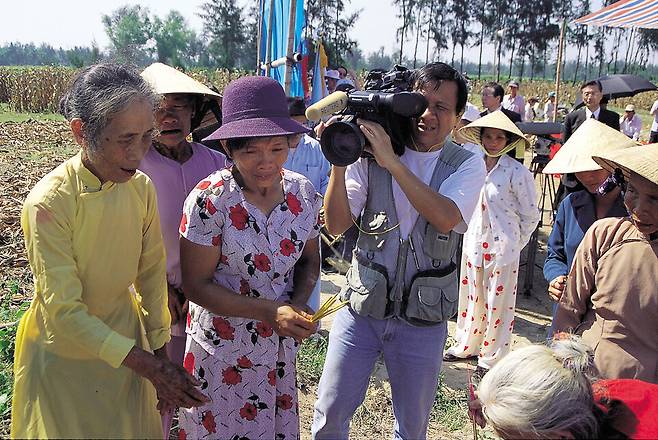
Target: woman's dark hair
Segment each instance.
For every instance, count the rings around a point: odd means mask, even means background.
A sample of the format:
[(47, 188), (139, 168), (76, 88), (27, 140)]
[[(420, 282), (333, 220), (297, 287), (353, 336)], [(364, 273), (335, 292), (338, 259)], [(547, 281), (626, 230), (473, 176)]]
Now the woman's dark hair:
[(69, 121), (78, 118), (82, 120), (82, 126), (83, 136), (91, 151), (97, 151), (100, 134), (111, 121), (114, 116), (119, 113), (135, 100), (145, 100), (154, 108), (157, 99), (152, 89), (133, 67), (114, 63), (100, 63), (81, 70), (74, 78), (68, 90), (61, 99), (59, 105), (59, 112)]
[(303, 98), (293, 97), (288, 97), (287, 100), (289, 114), (291, 117), (298, 116), (304, 116), (306, 108)]
[(412, 80), (413, 90), (421, 90), (430, 85), (436, 89), (438, 89), (443, 81), (453, 81), (457, 86), (457, 95), (456, 114), (461, 114), (466, 106), (468, 92), (467, 83), (461, 74), (449, 65), (441, 62), (434, 62), (426, 65), (415, 71)]

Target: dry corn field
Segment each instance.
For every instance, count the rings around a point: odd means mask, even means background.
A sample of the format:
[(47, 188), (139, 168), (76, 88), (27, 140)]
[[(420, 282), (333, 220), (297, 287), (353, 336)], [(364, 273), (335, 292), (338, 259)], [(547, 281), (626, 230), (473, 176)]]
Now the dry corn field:
[[(8, 103), (11, 110), (19, 112), (57, 112), (59, 100), (76, 70), (68, 67), (46, 66), (48, 67), (0, 67), (0, 102)], [(215, 88), (221, 93), (226, 85), (232, 80), (250, 73), (243, 70), (211, 69), (196, 69), (185, 72), (196, 79)], [(542, 80), (522, 81), (520, 93), (526, 97), (533, 96), (539, 97), (541, 102), (545, 101), (549, 92), (554, 90), (555, 86), (554, 81)], [(623, 107), (630, 103), (647, 110), (658, 97), (658, 92), (649, 92), (640, 94), (631, 98), (624, 98), (612, 101), (610, 105), (616, 107)], [(569, 105), (575, 101), (579, 87), (568, 80), (561, 85), (558, 102)], [(485, 80), (476, 80), (472, 82), (472, 94), (478, 95)], [(501, 84), (505, 84), (508, 79), (501, 79)]]

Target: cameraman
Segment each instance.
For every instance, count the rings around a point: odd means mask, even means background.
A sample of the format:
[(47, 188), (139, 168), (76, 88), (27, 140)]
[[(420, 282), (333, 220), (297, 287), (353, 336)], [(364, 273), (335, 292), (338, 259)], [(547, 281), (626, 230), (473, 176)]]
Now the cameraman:
[(429, 415), (435, 396), (447, 332), (447, 320), (456, 312), (457, 302), (456, 251), (459, 234), (463, 233), (475, 207), (486, 173), (483, 160), (446, 139), (459, 120), (467, 101), (467, 86), (461, 75), (445, 63), (431, 63), (415, 72), (412, 83), (415, 90), (423, 94), (429, 103), (427, 109), (414, 125), (413, 134), (402, 157), (395, 154), (389, 137), (381, 125), (360, 119), (359, 126), (372, 147), (370, 151), (375, 159), (361, 159), (346, 168), (333, 166), (325, 201), (326, 226), (330, 233), (338, 234), (348, 229), (361, 215), (360, 232), (343, 295), (350, 300), (350, 306), (340, 310), (334, 319), (315, 409), (312, 433), (315, 439), (347, 439), (350, 419), (364, 398), (375, 362), (382, 352), (391, 385), (395, 418), (395, 438), (421, 439), (426, 436)]

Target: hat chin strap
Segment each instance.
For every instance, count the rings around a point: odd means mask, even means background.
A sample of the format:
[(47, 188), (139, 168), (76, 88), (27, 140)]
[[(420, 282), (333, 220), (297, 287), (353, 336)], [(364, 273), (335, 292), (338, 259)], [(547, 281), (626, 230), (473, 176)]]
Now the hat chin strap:
[(499, 152), (495, 154), (493, 154), (487, 151), (485, 147), (481, 144), (480, 145), (481, 148), (487, 157), (500, 157), (507, 153), (508, 152), (516, 148), (516, 144), (517, 143), (513, 142), (512, 143), (508, 145)]

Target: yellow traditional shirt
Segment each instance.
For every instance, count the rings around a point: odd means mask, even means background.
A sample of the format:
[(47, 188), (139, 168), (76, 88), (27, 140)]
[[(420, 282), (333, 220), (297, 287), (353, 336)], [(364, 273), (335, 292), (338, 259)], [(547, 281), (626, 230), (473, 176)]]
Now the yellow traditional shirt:
[(126, 183), (101, 182), (83, 165), (80, 153), (62, 164), (38, 182), (24, 202), (21, 223), (35, 286), (33, 302), (21, 320), (17, 333), (14, 367), (15, 382), (12, 409), (11, 436), (18, 438), (163, 438), (155, 391), (151, 383), (120, 364), (134, 345), (149, 351), (160, 348), (169, 340), (170, 317), (167, 306), (166, 263), (154, 188), (149, 179), (139, 172)]

